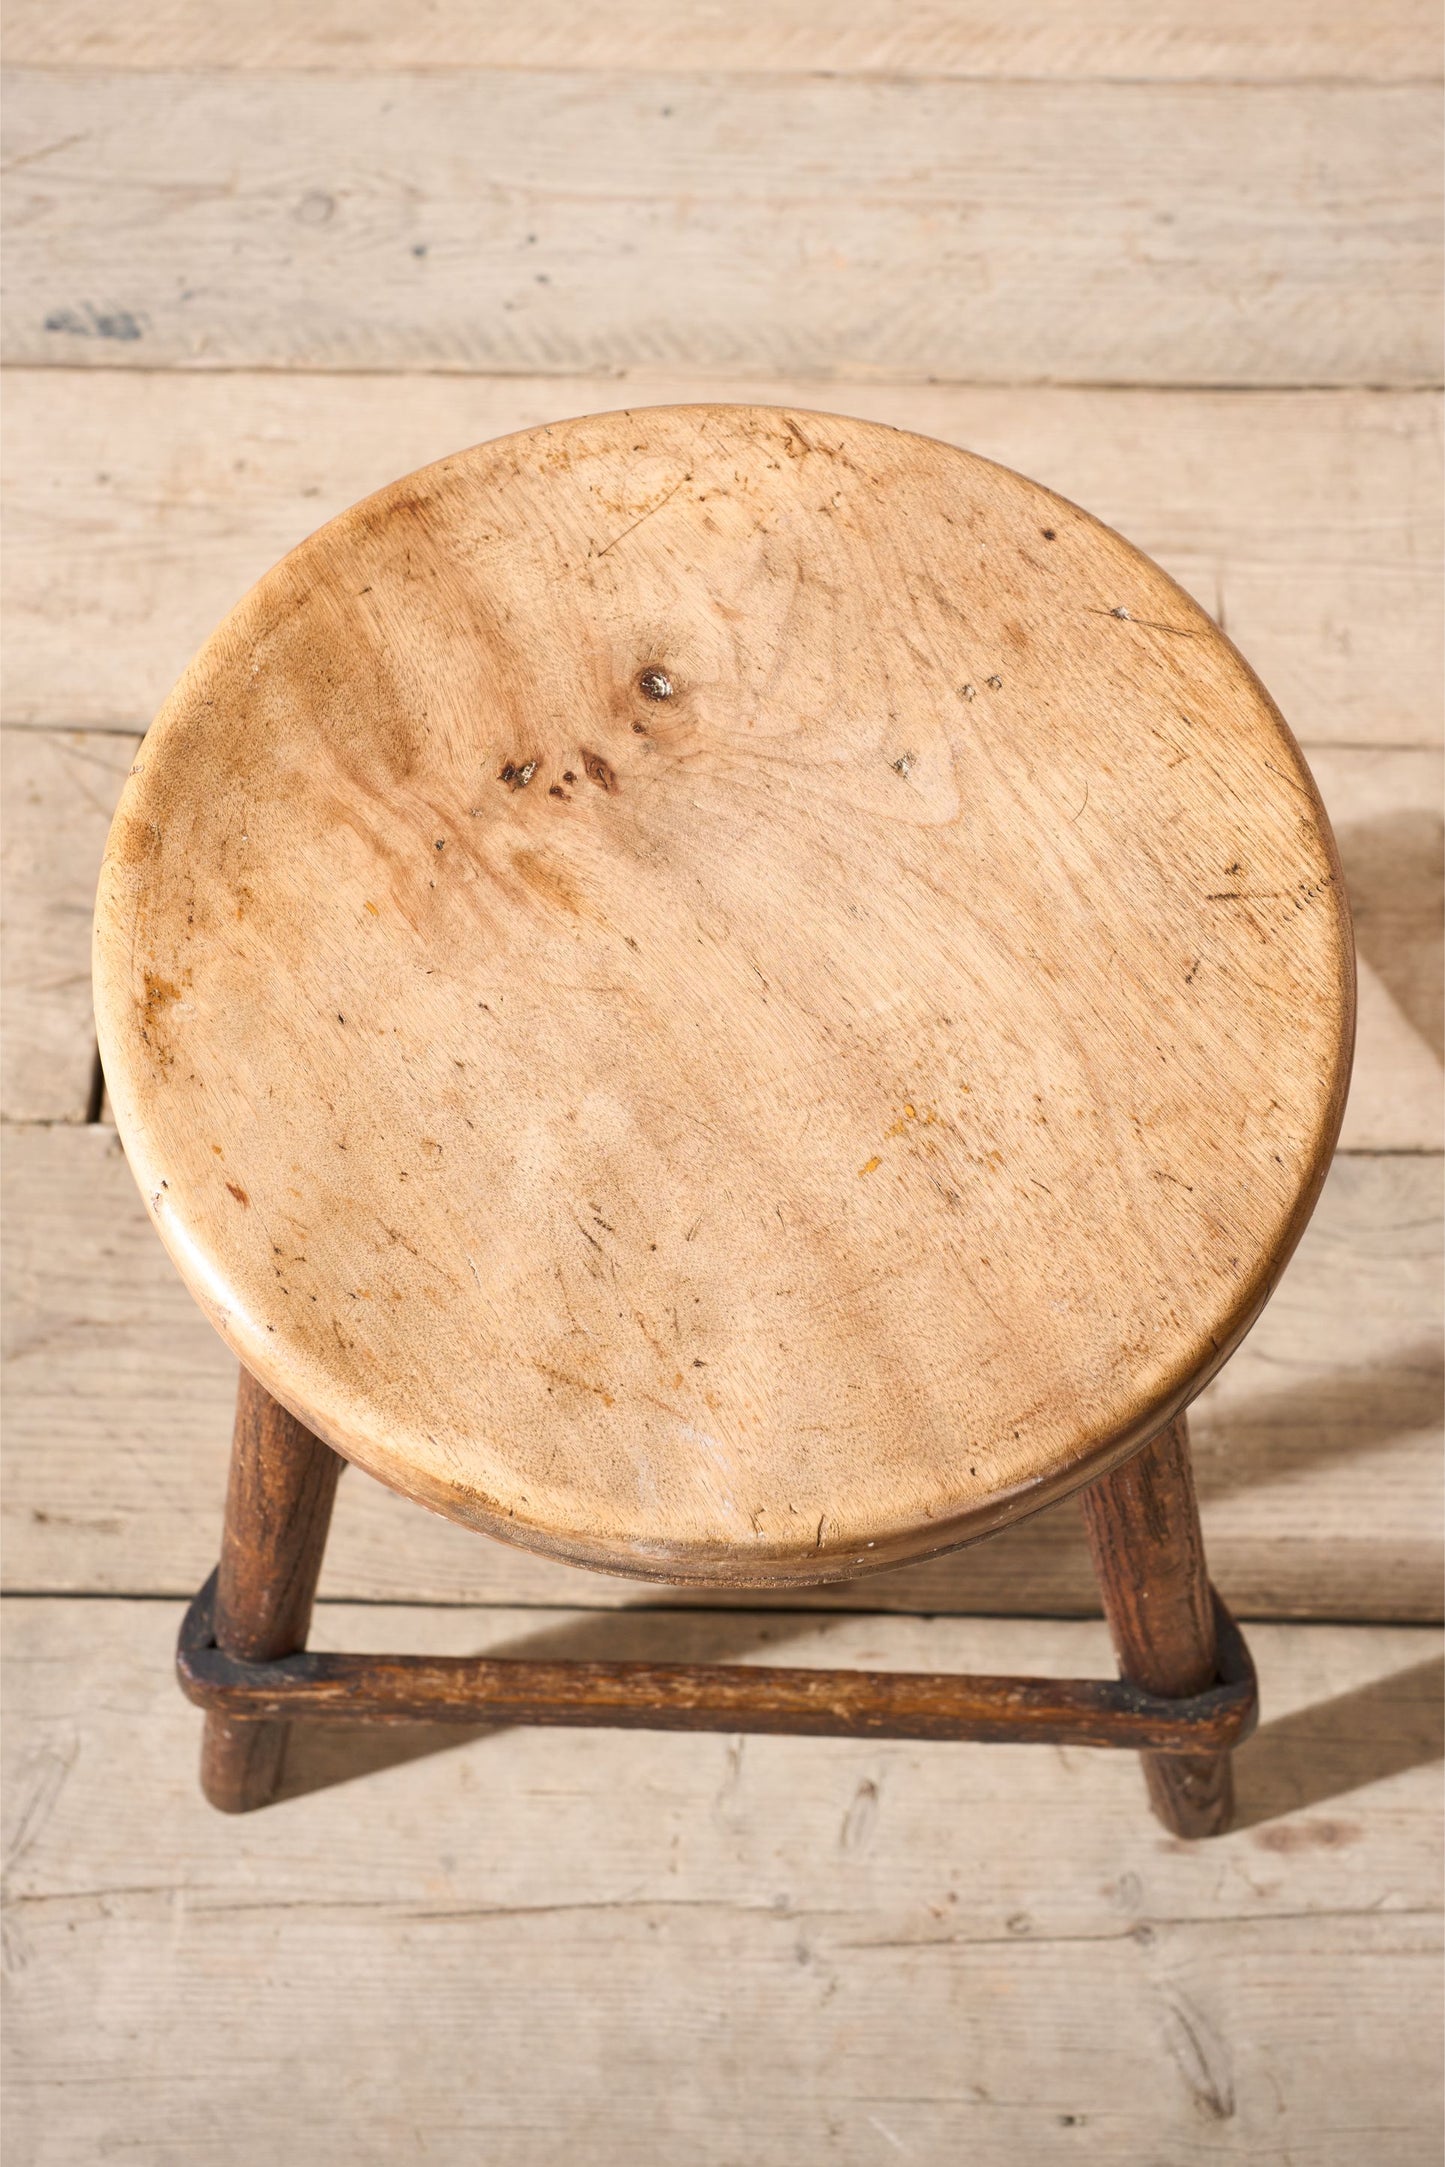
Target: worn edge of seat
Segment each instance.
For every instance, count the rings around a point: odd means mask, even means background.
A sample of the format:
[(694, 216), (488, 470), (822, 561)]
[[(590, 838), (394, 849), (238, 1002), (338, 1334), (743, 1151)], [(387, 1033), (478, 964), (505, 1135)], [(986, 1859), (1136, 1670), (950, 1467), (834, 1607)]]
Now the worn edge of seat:
[(1273, 698), (1231, 638), (1155, 560), (1088, 510), (1028, 475), (926, 433), (798, 407), (698, 401), (651, 408), (614, 408), (518, 430), (442, 456), (346, 507), (267, 569), (202, 644), (158, 712), (141, 748), (165, 728), (192, 677), (201, 673), (211, 649), (278, 569), (329, 529), (384, 508), (387, 499), (474, 452), (605, 420), (657, 413), (746, 412), (838, 422), (927, 442), (964, 461), (996, 469), (1088, 521), (1171, 589), (1185, 611), (1201, 617), (1241, 670), (1278, 733), (1310, 800), (1314, 823), (1331, 866), (1338, 925), (1340, 1028), (1333, 1076), (1322, 1100), (1310, 1171), (1277, 1242), (1200, 1359), (1127, 1423), (1065, 1462), (945, 1520), (910, 1521), (813, 1552), (800, 1544), (653, 1546), (576, 1539), (526, 1522), (474, 1489), (443, 1485), (347, 1439), (289, 1386), (261, 1335), (244, 1336), (224, 1302), (202, 1290), (215, 1268), (154, 1209), (144, 1169), (145, 1120), (129, 1102), (125, 1062), (106, 1056), (110, 1036), (99, 904), (110, 863), (109, 840), (99, 879), (93, 975), (99, 1049), (118, 1132), (155, 1229), (188, 1290), (223, 1339), (277, 1400), (341, 1455), (402, 1496), (501, 1541), (611, 1576), (676, 1585), (767, 1588), (824, 1585), (930, 1559), (969, 1545), (1072, 1494), (1130, 1457), (1187, 1407), (1235, 1351), (1265, 1308), (1317, 1204), (1341, 1130), (1350, 1079), (1356, 1026), (1356, 976), (1351, 909), (1331, 823), (1302, 750)]

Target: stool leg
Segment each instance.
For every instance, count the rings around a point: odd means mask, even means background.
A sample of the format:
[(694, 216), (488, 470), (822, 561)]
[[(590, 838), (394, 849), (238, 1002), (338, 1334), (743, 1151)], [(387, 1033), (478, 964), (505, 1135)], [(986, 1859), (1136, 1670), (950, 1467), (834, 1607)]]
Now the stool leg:
[[(226, 1653), (250, 1662), (279, 1658), (304, 1648), (342, 1459), (278, 1404), (243, 1367), (240, 1373), (215, 1612), (216, 1642)], [(277, 1720), (235, 1720), (211, 1714), (206, 1719), (201, 1768), (201, 1786), (208, 1801), (221, 1811), (240, 1813), (266, 1804), (279, 1784), (288, 1725)]]
[[(1216, 1630), (1191, 1469), (1185, 1418), (1181, 1415), (1140, 1453), (1078, 1494), (1122, 1678), (1168, 1698), (1187, 1697), (1206, 1689), (1216, 1678)], [(1164, 1825), (1180, 1836), (1196, 1838), (1225, 1832), (1233, 1816), (1233, 1792), (1230, 1754), (1173, 1755), (1141, 1754), (1152, 1807)]]

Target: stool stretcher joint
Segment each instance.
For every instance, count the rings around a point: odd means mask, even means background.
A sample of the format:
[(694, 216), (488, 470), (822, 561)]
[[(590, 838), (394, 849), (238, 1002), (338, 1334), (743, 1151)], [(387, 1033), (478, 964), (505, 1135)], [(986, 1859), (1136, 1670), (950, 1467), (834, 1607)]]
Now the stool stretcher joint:
[(1250, 1734), (1258, 1712), (1255, 1675), (1245, 1642), (1223, 1604), (1214, 1596), (1219, 1675), (1205, 1690), (1178, 1699), (1151, 1693), (1124, 1680), (1050, 1679), (763, 1666), (300, 1652), (264, 1662), (227, 1655), (215, 1642), (215, 1573), (186, 1612), (178, 1647), (178, 1675), (188, 1699), (208, 1712), (234, 1721), (329, 1720), (404, 1723), (561, 1725), (1081, 1745), (1178, 1755), (1228, 1753)]

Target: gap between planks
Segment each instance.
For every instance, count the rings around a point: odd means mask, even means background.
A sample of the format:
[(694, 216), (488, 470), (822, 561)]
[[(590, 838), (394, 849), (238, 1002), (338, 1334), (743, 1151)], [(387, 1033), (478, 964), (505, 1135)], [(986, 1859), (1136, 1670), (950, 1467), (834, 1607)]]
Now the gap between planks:
[[(6, 1603), (6, 1794), (11, 1803), (9, 2139), (58, 2161), (100, 2156), (119, 2131), (157, 2167), (303, 2154), (318, 2167), (375, 2167), (422, 2150), (442, 2167), (528, 2167), (579, 2148), (601, 2167), (791, 2163), (821, 2151), (851, 2167), (891, 2156), (879, 2122), (920, 2162), (1071, 2162), (1091, 2142), (1112, 2160), (1187, 2167), (1204, 2128), (1218, 2160), (1275, 2160), (1281, 2131), (1319, 2167), (1355, 2167), (1361, 2126), (1390, 2137), (1391, 2167), (1432, 2167), (1437, 2157), (1439, 1635), (1396, 1628), (1258, 1627), (1253, 1636), (1268, 1697), (1263, 1727), (1238, 1758), (1242, 1826), (1208, 1846), (1177, 1843), (1149, 1821), (1133, 1756), (964, 1746), (515, 1730), (299, 1738), (289, 1801), (238, 1826), (208, 1812), (193, 1786), (198, 1723), (169, 1676), (175, 1617), (156, 1604)], [(1109, 1669), (1103, 1628), (1027, 1621), (819, 1620), (789, 1658), (1043, 1672)], [(329, 1610), (323, 1624), (334, 1645), (425, 1642), (455, 1654), (536, 1637), (535, 1615)], [(604, 1621), (614, 1636), (686, 1632), (689, 1655), (716, 1651), (719, 1620)], [(173, 2043), (200, 1999), (211, 2018), (179, 2061)], [(596, 1638), (599, 1621), (557, 1614), (545, 1630)], [(1339, 2069), (1351, 2070), (1352, 2107), (1341, 2111)]]
[(297, 376), (259, 371), (203, 375), (19, 369), (7, 378), (6, 721), (57, 727), (142, 729), (201, 640), (267, 566), (334, 513), (404, 473), (472, 443), (600, 407), (712, 400), (840, 409), (954, 442), (1042, 480), (1116, 527), (1179, 579), (1247, 654), (1304, 744), (1439, 745), (1441, 656), (1436, 596), (1440, 555), (1439, 399), (1423, 393), (1212, 393), (804, 383), (652, 371), (621, 381), (574, 377)]
[[(1195, 1455), (1211, 1569), (1225, 1599), (1240, 1617), (1333, 1615), (1432, 1619), (1439, 1615), (1439, 1157), (1341, 1157), (1312, 1224), (1263, 1319), (1194, 1410)], [(235, 1375), (234, 1360), (191, 1302), (158, 1245), (112, 1133), (63, 1125), (12, 1130), (4, 1168), (9, 1189), (7, 1574), (32, 1588), (193, 1593), (216, 1560)], [(458, 1528), (352, 1472), (343, 1481), (322, 1584), (323, 1595), (632, 1606), (647, 1599), (632, 1583), (558, 1564)], [(802, 1592), (797, 1606), (830, 1609), (837, 1599), (885, 1610), (1092, 1613), (1097, 1599), (1075, 1504), (1071, 1500), (967, 1551), (847, 1587)]]
[[(1441, 1137), (1441, 1011), (1442, 825), (1439, 812), (1440, 756), (1427, 750), (1375, 747), (1347, 751), (1333, 746), (1309, 748), (1315, 774), (1336, 829), (1354, 910), (1360, 964), (1357, 1052), (1342, 1148), (1409, 1151), (1439, 1148)], [(102, 1111), (89, 990), (89, 916), (110, 812), (138, 742), (133, 736), (22, 729), (0, 732), (0, 756), (11, 825), (3, 872), (4, 1035), (0, 1055), (0, 1114), (9, 1121), (83, 1120)]]

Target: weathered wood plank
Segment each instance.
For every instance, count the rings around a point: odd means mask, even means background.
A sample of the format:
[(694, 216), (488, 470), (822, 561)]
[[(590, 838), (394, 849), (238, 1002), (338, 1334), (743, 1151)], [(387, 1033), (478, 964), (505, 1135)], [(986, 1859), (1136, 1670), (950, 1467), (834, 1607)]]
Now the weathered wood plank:
[[(1239, 1615), (1436, 1618), (1440, 1605), (1439, 1159), (1392, 1156), (1338, 1159), (1315, 1219), (1269, 1310), (1192, 1416), (1197, 1472), (1212, 1574)], [(178, 1283), (146, 1218), (112, 1131), (61, 1127), (10, 1131), (7, 1151), (8, 1475), (4, 1500), (8, 1586), (18, 1589), (191, 1593), (217, 1553), (234, 1385), (233, 1362)], [(332, 1596), (616, 1605), (640, 1600), (636, 1585), (549, 1562), (440, 1521), (354, 1472), (343, 1481), (321, 1590)], [(802, 1591), (801, 1605), (1089, 1614), (1097, 1604), (1077, 1513), (1069, 1503), (965, 1553), (836, 1589)]]
[[(1317, 748), (1312, 762), (1339, 835), (1360, 946), (1360, 1012), (1355, 1071), (1344, 1133), (1344, 1148), (1367, 1151), (1441, 1148), (1441, 981), (1442, 859), (1439, 756), (1433, 752), (1368, 748)], [(90, 916), (107, 822), (137, 740), (101, 732), (0, 731), (5, 765), (8, 833), (3, 872), (6, 973), (3, 1089), (0, 1110), (9, 1121), (80, 1121), (88, 1117), (95, 1040), (89, 997)]]
[(0, 1108), (7, 1120), (86, 1119), (95, 1071), (95, 1042), (90, 993), (90, 927), (100, 858), (115, 802), (138, 741), (121, 734), (0, 731), (0, 768), (6, 812), (0, 927), (3, 991), (0, 995)]
[(1418, 0), (1379, 0), (1367, 10), (1352, 0), (1300, 0), (1265, 10), (1234, 0), (1201, 10), (1192, 0), (1169, 0), (1143, 11), (1128, 0), (1095, 0), (1085, 16), (1066, 0), (755, 0), (724, 10), (706, 0), (506, 0), (480, 8), (466, 0), (435, 0), (423, 10), (398, 10), (390, 0), (318, 0), (301, 10), (282, 0), (257, 0), (243, 11), (218, 9), (207, 0), (150, 0), (118, 11), (101, 0), (11, 0), (5, 12), (7, 53), (12, 66), (241, 69), (600, 68), (982, 77), (1278, 80), (1344, 75), (1355, 81), (1408, 79), (1438, 72), (1441, 44), (1435, 14)]
[[(1261, 1628), (1254, 1637), (1270, 1712), (1238, 1763), (1243, 1827), (1210, 1845), (1180, 1845), (1151, 1825), (1129, 1756), (1016, 1749), (509, 1731), (444, 1743), (433, 1733), (301, 1742), (293, 1785), (367, 1779), (298, 1796), (239, 1828), (204, 1808), (194, 1786), (197, 1723), (170, 1679), (170, 1605), (54, 1601), (6, 1605), (10, 1980), (8, 2138), (16, 2158), (56, 2167), (121, 2148), (160, 2167), (298, 2157), (329, 2167), (411, 2158), (520, 2167), (580, 2151), (601, 2167), (889, 2159), (1054, 2162), (1094, 2156), (1128, 2167), (1193, 2167), (1204, 2135), (1212, 2159), (1354, 2167), (1363, 2147), (1406, 2167), (1437, 2157), (1439, 2038), (1437, 1806), (1440, 1706), (1437, 1635), (1392, 1629)], [(580, 1649), (746, 1656), (786, 1644), (786, 1660), (1085, 1669), (1108, 1664), (1101, 1628), (1036, 1622), (595, 1616), (328, 1609), (320, 1621), (329, 1644)]]
[(884, 79), (520, 71), (337, 75), (15, 70), (6, 104), (11, 185), (6, 359), (95, 365), (598, 372), (650, 364), (855, 378), (1267, 385), (1438, 382), (1437, 101), (1429, 86), (907, 82)]
[(558, 377), (502, 379), (116, 373), (13, 371), (7, 385), (6, 720), (63, 727), (143, 728), (200, 641), (267, 566), (333, 513), (401, 474), (470, 443), (553, 418), (614, 406), (696, 399), (792, 401), (893, 423), (958, 443), (1049, 483), (1110, 522), (1171, 571), (1227, 628), (1262, 676), (1303, 743), (1431, 745), (1440, 743), (1440, 567), (1439, 400), (1430, 394), (1219, 394), (854, 384), (845, 387), (645, 373), (620, 382)]
[(1441, 776), (1436, 754), (1316, 748), (1310, 755), (1312, 768), (1334, 825), (1354, 915), (1358, 976), (1356, 1063), (1341, 1141), (1345, 1149), (1403, 1150), (1440, 1147), (1445, 1045), (1442, 993), (1445, 989), (1445, 825), (1441, 812)]

